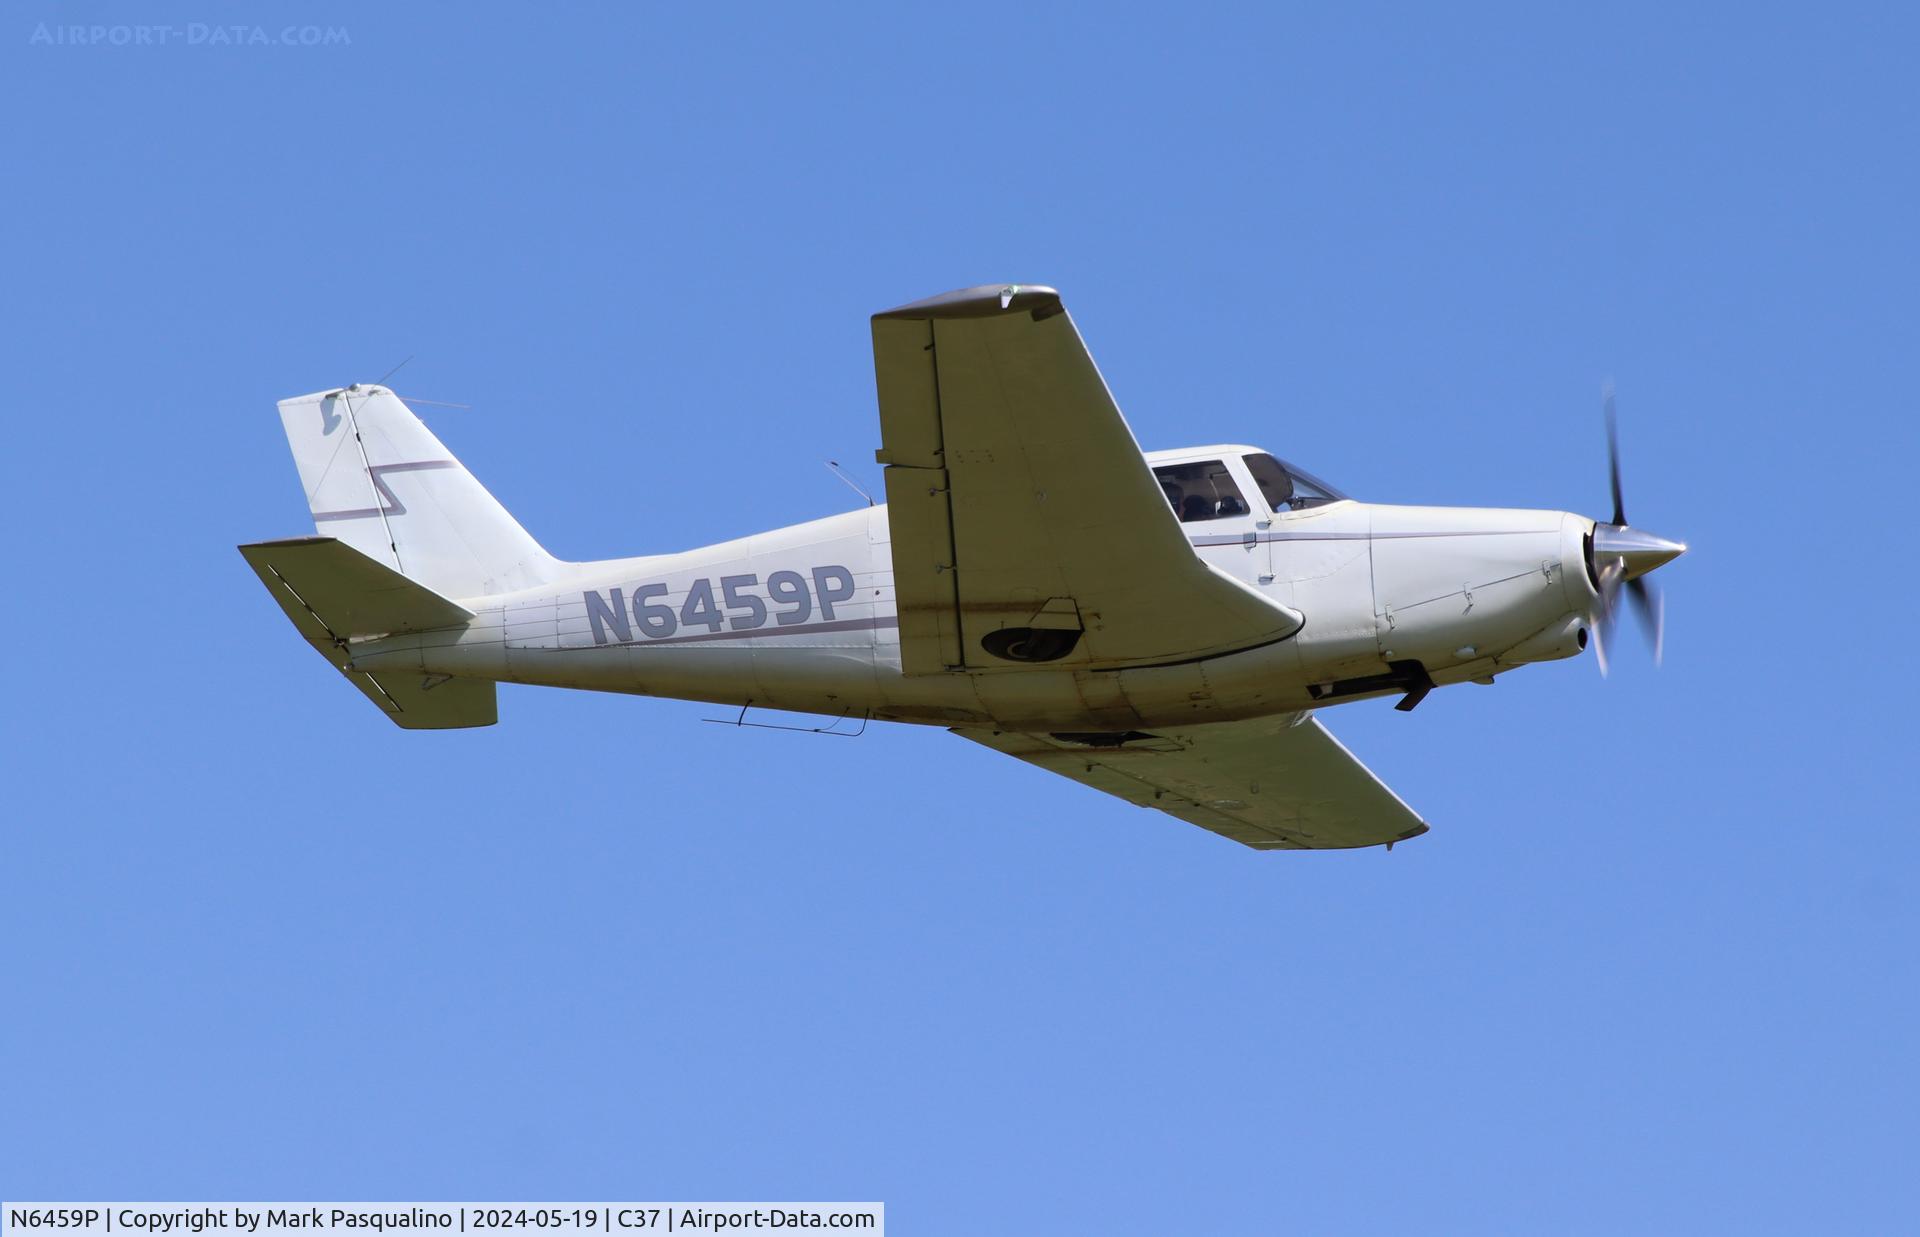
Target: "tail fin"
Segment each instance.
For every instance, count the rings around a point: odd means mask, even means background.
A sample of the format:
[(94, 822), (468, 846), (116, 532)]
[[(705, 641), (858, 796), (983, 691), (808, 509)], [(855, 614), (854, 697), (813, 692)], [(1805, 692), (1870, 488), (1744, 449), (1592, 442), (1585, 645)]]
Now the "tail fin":
[(453, 456), (397, 396), (385, 387), (359, 385), (282, 400), (278, 408), (318, 530), (437, 593), (452, 598), (476, 597), (540, 585), (558, 576), (557, 563)]

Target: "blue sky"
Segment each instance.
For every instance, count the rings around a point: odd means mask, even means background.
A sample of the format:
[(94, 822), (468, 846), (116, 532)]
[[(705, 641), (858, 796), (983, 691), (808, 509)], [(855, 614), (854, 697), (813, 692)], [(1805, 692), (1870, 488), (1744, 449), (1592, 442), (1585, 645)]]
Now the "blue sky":
[[(344, 47), (40, 45), (36, 25), (162, 21), (129, 8), (18, 4), (1, 27), (8, 419), (0, 472), (12, 508), (0, 870), (0, 1197), (885, 1199), (898, 1232), (1887, 1231), (1914, 1225), (1916, 864), (1910, 490), (1916, 442), (1915, 19), (1900, 7), (1049, 8), (601, 6), (574, 10), (194, 7), (164, 21), (343, 27)], [(504, 687), (496, 729), (400, 733), (302, 646), (232, 547), (311, 530), (272, 401), (388, 371), (403, 394), (475, 405), (430, 413), (436, 431), (552, 551), (574, 559), (683, 548), (846, 508), (829, 457), (876, 481), (868, 313), (947, 288), (1001, 279), (1058, 285), (1145, 447), (1251, 440), (1370, 500), (1606, 510), (1600, 382), (1619, 382), (1630, 516), (1695, 548), (1670, 570), (1667, 666), (1628, 646), (1606, 682), (1587, 658), (1441, 692), (1410, 716), (1362, 703), (1324, 720), (1435, 825), (1393, 854), (1258, 855), (941, 734), (880, 726), (849, 742), (703, 725), (700, 705)]]

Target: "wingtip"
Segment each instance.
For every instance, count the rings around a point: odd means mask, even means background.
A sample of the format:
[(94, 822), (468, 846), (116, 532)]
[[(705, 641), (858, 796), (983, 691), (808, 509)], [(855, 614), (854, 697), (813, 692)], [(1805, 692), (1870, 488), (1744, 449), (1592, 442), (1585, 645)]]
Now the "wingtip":
[(1385, 843), (1385, 849), (1389, 852), (1399, 843), (1421, 836), (1430, 831), (1430, 826), (1422, 821), (1395, 838)]
[(958, 289), (873, 314), (874, 319), (915, 319), (920, 320), (989, 317), (1003, 314), (1057, 311), (1061, 303), (1059, 293), (1052, 287), (1036, 284), (1002, 283)]

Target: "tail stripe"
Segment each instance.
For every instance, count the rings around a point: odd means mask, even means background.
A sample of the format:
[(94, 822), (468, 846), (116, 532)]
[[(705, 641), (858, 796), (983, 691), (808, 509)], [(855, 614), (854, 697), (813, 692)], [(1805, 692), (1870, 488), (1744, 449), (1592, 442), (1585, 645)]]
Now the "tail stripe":
[(367, 471), (381, 506), (356, 509), (312, 512), (312, 518), (317, 523), (335, 520), (370, 518), (374, 516), (390, 517), (406, 514), (407, 508), (397, 494), (382, 479), (387, 473), (424, 471), (460, 468), (459, 462), (449, 459), (370, 465)]

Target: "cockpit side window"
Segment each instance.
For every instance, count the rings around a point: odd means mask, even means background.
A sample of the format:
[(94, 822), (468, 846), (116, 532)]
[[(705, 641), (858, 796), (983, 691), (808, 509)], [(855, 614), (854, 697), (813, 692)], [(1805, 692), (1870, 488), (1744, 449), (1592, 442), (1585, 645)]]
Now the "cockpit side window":
[(1167, 465), (1155, 468), (1154, 472), (1173, 510), (1183, 524), (1251, 514), (1250, 509), (1223, 461), (1214, 460), (1194, 463)]
[(1300, 510), (1344, 499), (1347, 495), (1264, 452), (1244, 456), (1249, 471), (1271, 510), (1277, 513)]

